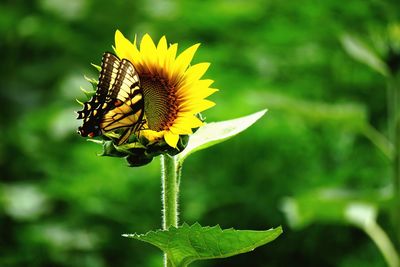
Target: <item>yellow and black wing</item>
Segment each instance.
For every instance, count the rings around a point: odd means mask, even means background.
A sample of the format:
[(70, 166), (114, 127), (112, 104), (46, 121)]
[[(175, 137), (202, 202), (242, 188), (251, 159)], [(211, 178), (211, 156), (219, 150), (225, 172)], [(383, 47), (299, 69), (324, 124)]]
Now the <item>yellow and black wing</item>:
[(129, 137), (132, 131), (137, 131), (141, 126), (143, 122), (144, 112), (144, 102), (142, 90), (140, 86), (139, 77), (133, 65), (129, 60), (123, 59), (120, 64), (119, 70), (111, 93), (111, 98), (114, 101), (111, 109), (108, 110), (104, 115), (100, 124), (102, 130), (106, 132), (115, 130), (119, 128), (127, 128), (120, 138), (118, 142), (120, 144), (124, 143)]
[(118, 145), (124, 143), (129, 137), (132, 131), (137, 131), (143, 123), (144, 110), (144, 103), (142, 89), (141, 89), (138, 75), (132, 63), (125, 59), (121, 60), (116, 56), (111, 53), (106, 52), (103, 56), (98, 86), (95, 94), (88, 102), (84, 103), (84, 109), (78, 112), (78, 119), (83, 119), (83, 125), (77, 130), (81, 135), (91, 137), (98, 136), (106, 132), (113, 131), (120, 128), (126, 128), (118, 141)]

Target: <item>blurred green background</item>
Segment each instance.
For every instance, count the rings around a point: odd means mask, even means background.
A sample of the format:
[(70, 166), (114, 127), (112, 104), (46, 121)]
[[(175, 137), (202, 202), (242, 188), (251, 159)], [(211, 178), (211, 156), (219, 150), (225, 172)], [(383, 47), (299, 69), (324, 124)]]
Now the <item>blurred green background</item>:
[[(219, 92), (210, 98), (218, 105), (204, 114), (211, 121), (230, 119), (267, 108), (269, 113), (247, 131), (227, 142), (195, 154), (186, 161), (183, 172), (180, 212), (182, 221), (242, 229), (265, 229), (282, 225), (285, 233), (272, 243), (248, 253), (231, 258), (196, 263), (192, 266), (386, 266), (382, 255), (364, 232), (340, 220), (330, 219), (336, 207), (322, 207), (324, 214), (301, 227), (291, 228), (285, 215), (294, 199), (307, 195), (305, 210), (319, 209), (317, 198), (321, 190), (334, 190), (333, 199), (342, 195), (385, 203), (385, 197), (390, 189), (390, 163), (383, 153), (373, 145), (365, 130), (371, 125), (386, 135), (387, 129), (386, 86), (384, 77), (349, 57), (341, 45), (340, 36), (350, 33), (369, 39), (386, 30), (388, 25), (400, 19), (399, 0), (352, 0), (345, 2), (330, 0), (271, 1), (265, 0), (203, 0), (189, 1), (167, 0), (134, 1), (52, 0), (20, 1), (3, 0), (0, 4), (0, 48), (1, 54), (0, 129), (0, 266), (58, 266), (62, 267), (161, 266), (162, 255), (159, 250), (143, 243), (121, 237), (122, 233), (143, 232), (161, 227), (160, 165), (157, 159), (151, 164), (140, 168), (126, 168), (127, 163), (118, 158), (96, 157), (102, 148), (80, 137), (76, 132), (79, 122), (74, 111), (81, 109), (74, 99), (85, 99), (78, 87), (91, 88), (82, 75), (98, 76), (89, 63), (99, 64), (103, 51), (110, 51), (116, 28), (131, 37), (148, 33), (156, 40), (165, 34), (169, 42), (178, 42), (182, 50), (197, 42), (202, 43), (194, 61), (213, 63), (205, 78), (214, 79)], [(383, 206), (379, 212), (378, 222), (392, 235), (388, 209)]]

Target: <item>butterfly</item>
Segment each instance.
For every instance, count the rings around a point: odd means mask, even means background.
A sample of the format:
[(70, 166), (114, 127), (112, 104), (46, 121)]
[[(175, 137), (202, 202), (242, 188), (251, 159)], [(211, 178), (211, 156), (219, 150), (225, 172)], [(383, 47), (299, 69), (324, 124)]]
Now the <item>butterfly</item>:
[(125, 59), (121, 60), (115, 55), (106, 51), (102, 58), (101, 69), (95, 95), (89, 100), (83, 104), (83, 110), (78, 111), (78, 119), (83, 119), (83, 125), (78, 128), (78, 133), (84, 137), (94, 137), (102, 135), (105, 133), (114, 131), (118, 129), (122, 129), (122, 133), (117, 141), (117, 145), (121, 145), (127, 141), (131, 134), (136, 132), (142, 128), (145, 122), (144, 117), (144, 106), (143, 91), (140, 85), (139, 77), (133, 65), (129, 60)]

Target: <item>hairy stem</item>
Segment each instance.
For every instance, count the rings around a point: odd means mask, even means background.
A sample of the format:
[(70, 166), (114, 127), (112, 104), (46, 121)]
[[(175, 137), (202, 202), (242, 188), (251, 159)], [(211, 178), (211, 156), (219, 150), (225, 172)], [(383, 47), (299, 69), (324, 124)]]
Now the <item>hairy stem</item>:
[[(177, 159), (168, 155), (161, 155), (161, 162), (162, 172), (161, 176), (162, 180), (162, 203), (163, 207), (162, 212), (162, 226), (164, 230), (168, 229), (171, 226), (178, 227), (178, 202), (179, 186), (178, 182), (180, 177), (180, 167), (178, 167)], [(168, 260), (167, 255), (164, 255), (164, 266), (169, 267), (171, 266)]]

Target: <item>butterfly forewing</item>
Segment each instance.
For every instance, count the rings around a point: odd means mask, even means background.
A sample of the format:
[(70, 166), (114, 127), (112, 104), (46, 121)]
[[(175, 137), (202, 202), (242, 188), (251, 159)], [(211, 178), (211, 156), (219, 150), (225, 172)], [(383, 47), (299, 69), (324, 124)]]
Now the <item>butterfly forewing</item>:
[[(99, 81), (97, 87), (95, 95), (88, 101), (84, 105), (84, 109), (78, 112), (78, 119), (84, 119), (98, 115), (101, 115), (101, 109), (105, 109), (107, 105), (104, 105), (111, 89), (115, 80), (119, 67), (120, 63), (119, 59), (114, 55), (110, 53), (104, 53), (102, 60), (101, 69), (99, 77)], [(91, 113), (96, 110), (95, 114)], [(90, 118), (88, 121), (91, 122)]]
[(106, 52), (103, 56), (102, 63), (102, 68), (100, 74), (98, 88), (99, 94), (105, 97), (105, 98), (100, 100), (106, 101), (108, 100), (112, 97), (111, 95), (112, 89), (117, 80), (116, 80), (118, 73), (118, 72), (120, 65), (120, 60), (114, 54)]

